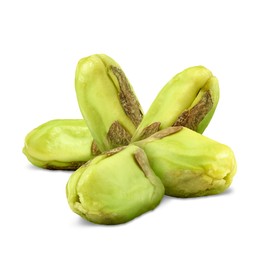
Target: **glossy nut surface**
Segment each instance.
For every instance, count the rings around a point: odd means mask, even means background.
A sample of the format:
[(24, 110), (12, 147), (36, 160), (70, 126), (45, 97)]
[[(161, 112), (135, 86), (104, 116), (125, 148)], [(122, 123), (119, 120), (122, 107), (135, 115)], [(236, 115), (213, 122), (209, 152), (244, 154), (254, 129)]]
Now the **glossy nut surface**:
[(26, 135), (24, 143), (23, 152), (31, 163), (36, 166), (41, 168), (67, 170), (74, 170), (78, 168), (83, 164), (94, 157), (94, 155), (99, 153), (93, 142), (93, 139), (88, 129), (84, 120), (76, 119), (55, 119), (47, 122), (37, 127)]
[(75, 87), (79, 106), (82, 114), (93, 137), (101, 151), (106, 151), (116, 147), (129, 144), (133, 134), (142, 119), (143, 113), (139, 102), (137, 99), (132, 87), (121, 68), (113, 59), (106, 55), (102, 54), (97, 54), (81, 59), (77, 64), (75, 80)]
[(144, 116), (142, 121), (138, 127), (131, 141), (135, 141), (143, 139), (160, 130), (173, 126), (184, 126), (200, 133), (204, 131), (211, 119), (217, 106), (219, 98), (219, 87), (217, 78), (213, 76), (210, 70), (202, 66), (194, 66), (186, 69), (175, 76), (166, 84), (158, 94), (148, 111)]
[(133, 145), (125, 147), (116, 148), (96, 157), (91, 161), (82, 166), (72, 174), (67, 184), (66, 190), (68, 202), (71, 209), (85, 219), (98, 224), (119, 224), (129, 221), (142, 214), (155, 208), (160, 202), (164, 194), (164, 187), (159, 178), (154, 173), (150, 167), (146, 156), (142, 149)]
[(217, 194), (226, 190), (231, 184), (236, 171), (236, 161), (233, 151), (227, 146), (217, 142), (185, 127), (171, 127), (158, 132), (146, 139), (134, 143), (143, 149), (147, 155), (151, 167), (164, 184), (167, 195), (179, 197), (193, 197)]

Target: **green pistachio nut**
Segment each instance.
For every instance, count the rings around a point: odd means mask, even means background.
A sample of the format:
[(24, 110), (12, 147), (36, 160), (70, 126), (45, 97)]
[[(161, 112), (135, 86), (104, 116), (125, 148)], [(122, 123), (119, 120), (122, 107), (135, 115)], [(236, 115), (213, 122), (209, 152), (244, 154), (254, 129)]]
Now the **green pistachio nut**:
[(212, 75), (211, 71), (202, 66), (194, 66), (196, 67), (191, 67), (181, 72), (171, 79), (161, 90), (145, 115), (132, 139), (134, 141), (143, 139), (160, 130), (173, 126), (184, 126), (202, 134), (209, 123), (213, 115), (219, 100), (219, 87), (217, 78)]
[(119, 65), (111, 58), (103, 54), (97, 54), (81, 59), (77, 64), (75, 80), (75, 87), (79, 106), (82, 114), (93, 137), (101, 151), (106, 151), (116, 147), (129, 144), (132, 136), (142, 119), (143, 113), (139, 101), (138, 101), (131, 85)]
[(154, 173), (150, 167), (146, 155), (142, 149), (133, 145), (123, 147), (115, 148), (96, 157), (92, 160), (82, 166), (71, 175), (66, 187), (66, 193), (69, 205), (73, 211), (89, 221), (99, 224), (118, 224), (127, 222), (142, 214), (155, 208), (160, 202), (164, 194), (164, 187), (161, 181)]
[(219, 143), (185, 127), (177, 126), (164, 129), (154, 134), (148, 138), (134, 143), (144, 150), (149, 160), (151, 167), (164, 184), (167, 195), (178, 197), (192, 197), (210, 195), (221, 193), (229, 187), (236, 172), (236, 163), (233, 151), (226, 145)]
[(50, 169), (72, 170), (76, 169), (99, 153), (99, 152), (88, 129), (84, 120), (74, 119), (57, 119), (46, 122), (29, 132), (25, 138), (23, 152), (32, 164), (38, 167)]

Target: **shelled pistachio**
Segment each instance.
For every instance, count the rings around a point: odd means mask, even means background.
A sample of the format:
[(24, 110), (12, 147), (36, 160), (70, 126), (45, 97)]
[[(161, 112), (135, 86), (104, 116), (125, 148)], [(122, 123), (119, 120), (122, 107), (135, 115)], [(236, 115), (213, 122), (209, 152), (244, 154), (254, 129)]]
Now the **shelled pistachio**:
[(34, 129), (26, 135), (24, 144), (23, 151), (29, 161), (34, 165), (38, 167), (50, 169), (73, 170), (77, 169), (83, 164), (94, 157), (96, 155), (100, 153), (97, 148), (89, 131), (84, 120), (76, 119), (57, 119), (46, 122)]
[(96, 142), (99, 149), (103, 152), (120, 146), (129, 144), (132, 136), (142, 119), (143, 113), (139, 101), (138, 101), (131, 85), (119, 65), (111, 58), (103, 54), (97, 54), (81, 59), (77, 64), (75, 80), (75, 87), (79, 106), (82, 114), (93, 137)]
[(219, 87), (217, 78), (212, 75), (211, 71), (202, 66), (194, 66), (196, 67), (191, 67), (181, 72), (171, 79), (162, 89), (159, 93), (143, 118), (134, 135), (132, 138), (133, 141), (141, 140), (160, 130), (173, 126), (184, 126), (200, 133), (204, 133), (203, 132), (209, 123), (213, 115), (219, 100)]
[(146, 156), (142, 149), (133, 145), (116, 148), (100, 155), (82, 166), (71, 175), (66, 186), (66, 192), (69, 205), (71, 209), (82, 217), (92, 222), (100, 224), (119, 224), (129, 221), (142, 214), (155, 208), (160, 202), (164, 194), (164, 187), (159, 178), (154, 173), (150, 167)]
[(134, 143), (144, 150), (148, 158), (151, 167), (164, 184), (167, 195), (179, 197), (191, 197), (209, 195), (221, 193), (229, 187), (236, 172), (236, 163), (233, 151), (226, 145), (219, 143), (185, 127), (177, 126), (164, 129), (154, 134), (148, 138)]

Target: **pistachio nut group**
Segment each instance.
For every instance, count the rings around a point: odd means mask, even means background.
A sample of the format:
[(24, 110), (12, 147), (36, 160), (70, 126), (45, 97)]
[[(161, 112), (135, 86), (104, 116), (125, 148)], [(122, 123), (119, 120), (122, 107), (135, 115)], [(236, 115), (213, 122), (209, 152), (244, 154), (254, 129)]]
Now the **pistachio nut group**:
[(53, 120), (39, 126), (27, 134), (23, 150), (29, 161), (36, 166), (43, 168), (55, 170), (75, 170), (68, 180), (66, 188), (66, 194), (69, 206), (76, 213), (89, 221), (99, 224), (120, 224), (129, 221), (142, 214), (155, 208), (160, 202), (164, 194), (175, 197), (194, 197), (218, 194), (224, 192), (231, 184), (237, 168), (234, 154), (230, 147), (208, 138), (202, 134), (208, 125), (216, 109), (219, 99), (219, 86), (217, 78), (206, 68), (202, 66), (196, 66), (188, 68), (173, 77), (160, 91), (145, 115), (129, 81), (120, 66), (109, 56), (102, 54), (96, 54), (79, 60), (76, 68), (75, 87), (78, 103), (83, 119), (65, 119)]

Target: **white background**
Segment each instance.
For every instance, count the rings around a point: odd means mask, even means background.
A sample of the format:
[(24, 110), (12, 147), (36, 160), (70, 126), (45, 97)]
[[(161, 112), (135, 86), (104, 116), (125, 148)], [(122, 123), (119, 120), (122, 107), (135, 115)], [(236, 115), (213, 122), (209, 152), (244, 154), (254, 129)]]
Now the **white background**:
[[(260, 42), (259, 38), (260, 12), (258, 1), (249, 0), (243, 1), (184, 1), (118, 1), (112, 0), (56, 1), (2, 0), (0, 4), (0, 55), (1, 121), (0, 240), (0, 259), (203, 259), (260, 259), (259, 237), (260, 229), (259, 196), (260, 192), (259, 161), (259, 110)], [(64, 189), (71, 172), (41, 170), (32, 166), (22, 153), (24, 137), (32, 129), (49, 120), (57, 118), (81, 118), (74, 89), (74, 76), (77, 60), (95, 53), (105, 53), (115, 59), (122, 67), (133, 86), (146, 112), (161, 88), (177, 73), (190, 66), (205, 65), (219, 78), (221, 93), (220, 101), (214, 117), (204, 135), (231, 146), (237, 158), (238, 170), (231, 187), (226, 193), (216, 196), (191, 199), (181, 199), (165, 197), (158, 208), (126, 224), (115, 226), (94, 225), (83, 220), (69, 209)]]

